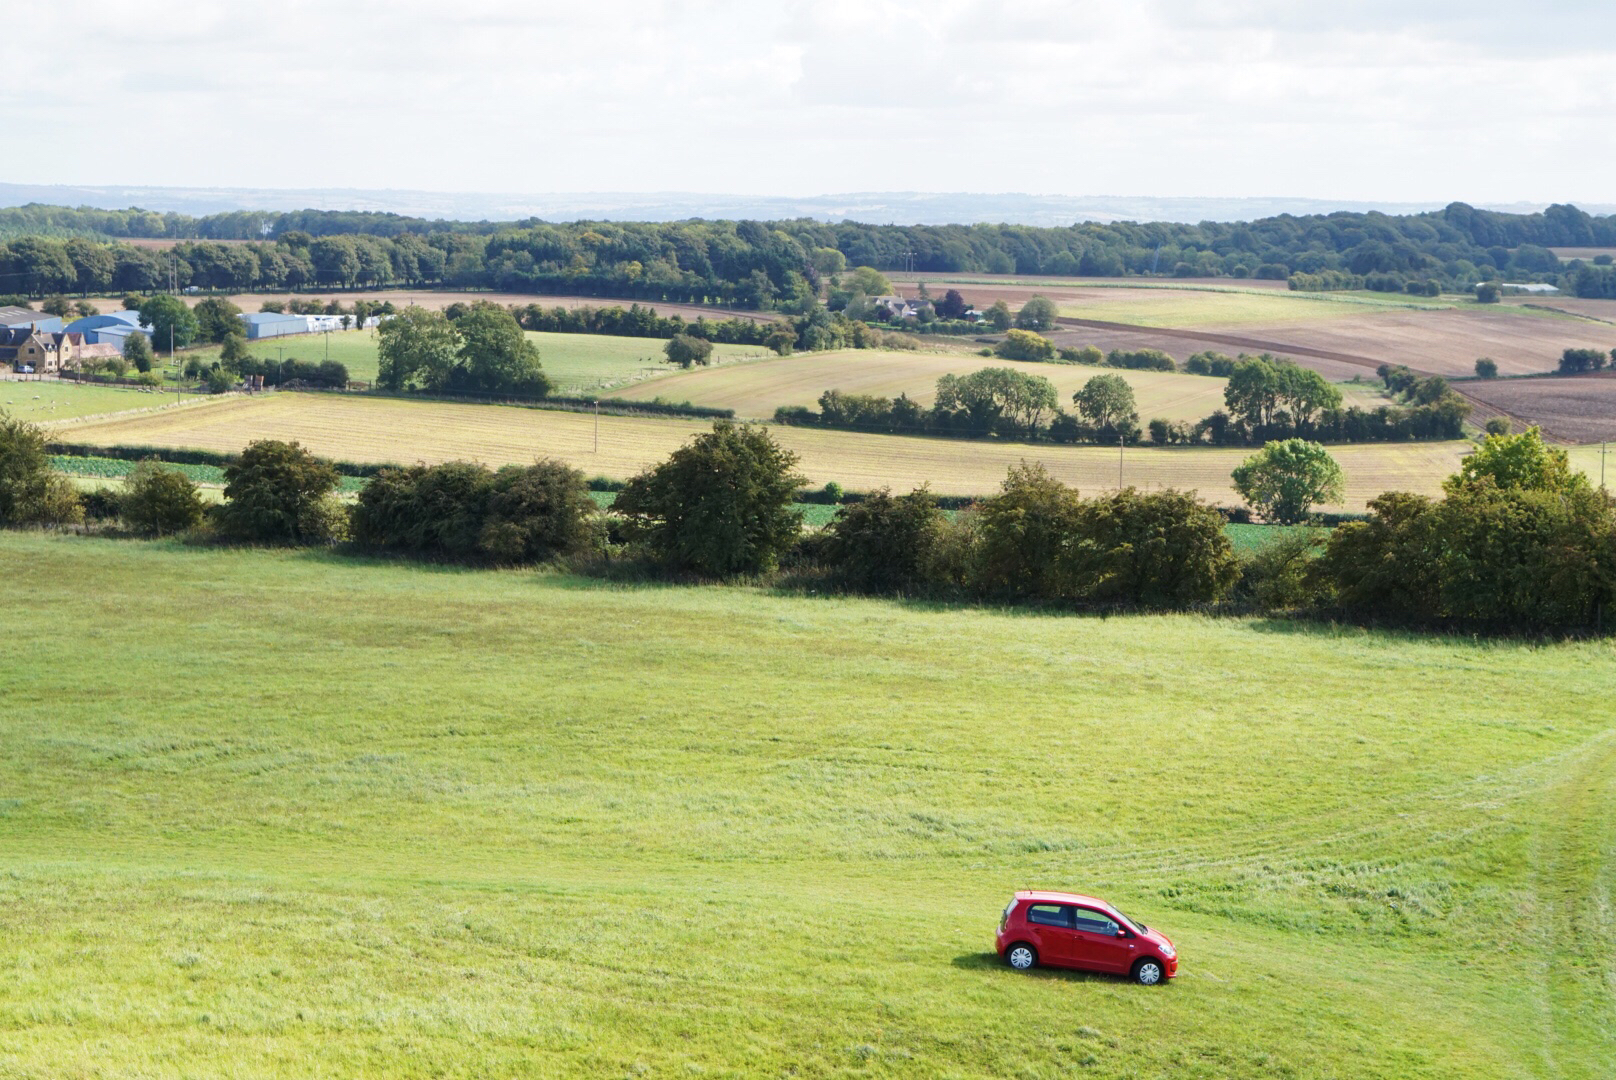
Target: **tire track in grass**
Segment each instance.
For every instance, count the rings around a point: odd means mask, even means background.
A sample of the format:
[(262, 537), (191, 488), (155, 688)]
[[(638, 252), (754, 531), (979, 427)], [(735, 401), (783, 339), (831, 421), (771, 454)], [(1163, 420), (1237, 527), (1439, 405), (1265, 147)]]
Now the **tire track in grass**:
[(1603, 1078), (1616, 1075), (1616, 922), (1612, 909), (1612, 886), (1616, 871), (1616, 739), (1608, 735), (1595, 740), (1601, 744), (1584, 762), (1572, 768), (1550, 792), (1535, 856), (1537, 863), (1537, 934), (1548, 936), (1543, 952), (1549, 958), (1542, 972), (1548, 1075), (1570, 1078)]

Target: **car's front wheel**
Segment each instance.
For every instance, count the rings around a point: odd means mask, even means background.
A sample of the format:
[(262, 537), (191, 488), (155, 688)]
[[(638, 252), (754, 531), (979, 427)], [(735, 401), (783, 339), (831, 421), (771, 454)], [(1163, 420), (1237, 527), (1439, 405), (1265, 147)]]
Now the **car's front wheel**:
[(1006, 960), (1010, 967), (1019, 971), (1027, 971), (1037, 966), (1038, 960), (1037, 952), (1031, 945), (1018, 942), (1010, 947), (1006, 954)]
[(1149, 986), (1157, 985), (1163, 981), (1165, 973), (1160, 962), (1156, 960), (1147, 958), (1142, 960), (1135, 965), (1133, 975), (1136, 981), (1142, 985)]

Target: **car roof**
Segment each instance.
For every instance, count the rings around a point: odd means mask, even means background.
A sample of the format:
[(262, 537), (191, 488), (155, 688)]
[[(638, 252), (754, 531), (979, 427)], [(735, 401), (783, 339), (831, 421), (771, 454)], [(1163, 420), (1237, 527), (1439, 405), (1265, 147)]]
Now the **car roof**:
[(1035, 902), (1076, 904), (1090, 906), (1114, 912), (1116, 910), (1109, 903), (1094, 897), (1074, 893), (1037, 890), (1022, 890), (1015, 893), (1015, 898), (1019, 900), (1029, 900)]

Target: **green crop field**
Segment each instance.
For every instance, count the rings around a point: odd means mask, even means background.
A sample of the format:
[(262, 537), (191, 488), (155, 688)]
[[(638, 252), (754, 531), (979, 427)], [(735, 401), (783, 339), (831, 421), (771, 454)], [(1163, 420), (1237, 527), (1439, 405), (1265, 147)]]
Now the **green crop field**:
[[(539, 572), (479, 572), (323, 555), (5, 532), (0, 713), (0, 1075), (17, 1078), (682, 1076), (781, 1077), (1598, 1078), (1616, 1072), (1612, 823), (1616, 818), (1616, 654), (1609, 642), (1521, 645), (1196, 616), (1083, 618), (861, 600), (787, 597), (747, 588), (616, 587)], [(1183, 960), (1176, 985), (1148, 990), (1106, 976), (1009, 972), (989, 952), (998, 912), (1013, 889), (1036, 886), (1097, 892), (1175, 938)]]
[[(625, 478), (660, 460), (711, 424), (695, 420), (610, 416), (598, 418), (599, 450), (596, 446), (596, 418), (588, 413), (340, 395), (282, 393), (223, 401), (194, 408), (75, 424), (59, 437), (87, 445), (133, 444), (234, 452), (256, 438), (296, 439), (323, 456), (355, 462), (437, 462), (464, 458), (492, 465), (529, 462), (543, 455), (564, 460), (591, 476)], [(1053, 474), (1087, 492), (1116, 487), (1120, 464), (1123, 484), (1150, 489), (1169, 487), (1198, 490), (1208, 500), (1229, 504), (1239, 501), (1229, 487), (1231, 470), (1251, 452), (1242, 448), (1131, 448), (1120, 456), (1116, 448), (880, 435), (805, 428), (772, 428), (779, 442), (800, 454), (800, 467), (813, 487), (834, 480), (850, 490), (866, 491), (889, 485), (902, 491), (928, 482), (936, 493), (970, 495), (996, 490), (1010, 467), (1024, 460), (1042, 461)], [(1360, 510), (1368, 499), (1392, 489), (1435, 494), (1473, 443), (1451, 442), (1346, 445), (1330, 448), (1346, 473), (1346, 499), (1337, 509)]]
[[(527, 332), (527, 337), (539, 348), (542, 366), (560, 394), (579, 394), (603, 391), (668, 374), (677, 370), (661, 362), (664, 340), (600, 335)], [(328, 344), (330, 359), (344, 363), (354, 381), (374, 382), (378, 368), (376, 331), (371, 329), (313, 335), (297, 335), (249, 343), (252, 354), (273, 360), (294, 359), (318, 361), (326, 360)], [(721, 363), (772, 355), (760, 346), (719, 345), (714, 345), (714, 358)], [(218, 346), (209, 346), (194, 353), (209, 360), (217, 358)]]

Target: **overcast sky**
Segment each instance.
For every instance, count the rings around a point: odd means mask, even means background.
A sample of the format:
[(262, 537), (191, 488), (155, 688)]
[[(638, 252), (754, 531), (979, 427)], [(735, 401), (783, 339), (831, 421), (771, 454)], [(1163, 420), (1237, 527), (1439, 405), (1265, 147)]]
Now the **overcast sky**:
[(1495, 4), (1482, 0), (1105, 0), (773, 0), (640, 0), (443, 0), (220, 2), (58, 0), (16, 5), (8, 13), (8, 72), (0, 87), (4, 113), (35, 145), (12, 138), (5, 179), (29, 183), (392, 188), (482, 192), (687, 191), (791, 195), (886, 190), (1190, 196), (1281, 195), (1332, 199), (1616, 202), (1616, 1), (1598, 0)]

